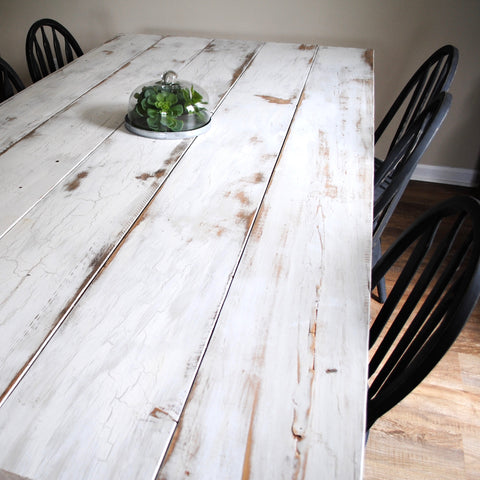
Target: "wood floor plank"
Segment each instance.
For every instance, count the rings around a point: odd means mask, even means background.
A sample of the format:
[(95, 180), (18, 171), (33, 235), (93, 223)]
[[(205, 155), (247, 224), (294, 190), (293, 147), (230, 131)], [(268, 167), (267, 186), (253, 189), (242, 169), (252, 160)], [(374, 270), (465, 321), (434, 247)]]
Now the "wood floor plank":
[(465, 433), (462, 435), (463, 439), (463, 446), (465, 463), (466, 475), (466, 480), (478, 480), (480, 477), (480, 428), (478, 428), (473, 432)]
[(460, 364), (460, 372), (462, 377), (462, 381), (465, 386), (468, 386), (469, 391), (476, 391), (480, 392), (480, 357), (474, 353), (467, 353), (459, 352), (458, 356)]

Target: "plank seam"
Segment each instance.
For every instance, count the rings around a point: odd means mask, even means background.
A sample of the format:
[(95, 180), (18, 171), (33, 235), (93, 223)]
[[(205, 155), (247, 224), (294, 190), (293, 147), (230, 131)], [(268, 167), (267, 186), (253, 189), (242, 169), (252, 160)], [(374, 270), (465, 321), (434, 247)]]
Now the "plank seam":
[[(81, 98), (95, 88), (110, 78), (121, 70), (133, 60), (142, 54), (153, 48), (161, 41), (167, 37), (163, 36), (160, 40), (158, 40), (147, 48), (139, 52), (138, 52), (127, 60), (120, 66), (112, 72), (106, 77), (93, 85), (88, 89), (76, 98), (66, 105), (54, 113), (48, 118), (27, 132), (20, 138), (14, 141), (3, 150), (0, 151), (0, 156), (6, 152), (15, 145), (21, 141), (27, 136), (30, 135), (47, 122), (59, 114), (63, 113)], [(111, 40), (111, 42), (122, 35), (119, 35)], [(73, 62), (71, 62), (62, 68), (64, 68)], [(75, 59), (75, 61), (79, 59)]]
[[(273, 179), (274, 173), (281, 158), (284, 147), (289, 135), (298, 110), (302, 102), (306, 85), (309, 78), (319, 50), (317, 45), (306, 75), (300, 94), (285, 135), (264, 192), (259, 202), (242, 245), (229, 280), (214, 319), (208, 339), (202, 352), (200, 355), (196, 370), (185, 401), (179, 415), (177, 425), (166, 449), (166, 453), (160, 464), (155, 478), (157, 478), (163, 466), (165, 458), (167, 458), (170, 447), (176, 431), (180, 424), (183, 413), (188, 403), (188, 400), (194, 389), (194, 385), (212, 339), (224, 306), (240, 264), (242, 260), (253, 229)], [(257, 52), (261, 50), (259, 47)], [(245, 72), (248, 67), (243, 70)], [(227, 95), (222, 98), (223, 100)]]

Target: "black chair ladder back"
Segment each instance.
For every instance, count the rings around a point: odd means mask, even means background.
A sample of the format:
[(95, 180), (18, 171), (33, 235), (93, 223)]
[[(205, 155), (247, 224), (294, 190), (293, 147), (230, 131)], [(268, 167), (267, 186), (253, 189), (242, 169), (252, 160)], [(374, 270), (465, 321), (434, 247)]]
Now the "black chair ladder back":
[(35, 82), (55, 71), (72, 61), (77, 57), (83, 55), (83, 51), (71, 33), (65, 27), (55, 20), (49, 19), (41, 19), (34, 23), (30, 28), (27, 35), (26, 44), (26, 53), (27, 63), (32, 81)]
[(14, 70), (4, 59), (0, 58), (0, 102), (2, 102), (25, 88), (23, 83), (16, 72)]
[(375, 265), (372, 276), (372, 290), (391, 268), (396, 268), (400, 264), (400, 273), (390, 293), (370, 328), (370, 345), (369, 382), (367, 412), (367, 432), (376, 420), (409, 394), (428, 374), (445, 354), (458, 336), (474, 307), (480, 294), (480, 201), (472, 197), (457, 197), (446, 201), (428, 211), (400, 236)]
[[(376, 264), (381, 255), (381, 237), (396, 207), (406, 188), (417, 165), (445, 118), (451, 106), (452, 98), (449, 93), (441, 92), (421, 113), (396, 143), (380, 166), (374, 172), (374, 197), (372, 266)], [(385, 280), (378, 283), (378, 297), (382, 304), (386, 296)]]

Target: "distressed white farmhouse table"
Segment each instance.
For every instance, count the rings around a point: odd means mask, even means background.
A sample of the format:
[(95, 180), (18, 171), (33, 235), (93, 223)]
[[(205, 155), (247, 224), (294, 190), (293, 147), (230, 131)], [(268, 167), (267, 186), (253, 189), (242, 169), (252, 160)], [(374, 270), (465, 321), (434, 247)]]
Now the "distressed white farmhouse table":
[[(361, 479), (364, 443), (371, 238), (373, 150), (373, 52), (361, 49), (148, 35), (120, 35), (0, 105), (0, 479), (83, 479)], [(176, 141), (139, 137), (125, 130), (124, 121), (131, 90), (170, 69), (207, 89), (213, 108), (210, 131), (199, 136)]]

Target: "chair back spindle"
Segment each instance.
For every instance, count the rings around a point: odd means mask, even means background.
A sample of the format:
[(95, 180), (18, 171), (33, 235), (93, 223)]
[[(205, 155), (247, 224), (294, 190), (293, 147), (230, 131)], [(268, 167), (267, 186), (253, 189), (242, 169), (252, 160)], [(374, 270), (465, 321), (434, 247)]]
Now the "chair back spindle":
[(395, 144), (403, 135), (417, 117), (426, 107), (431, 100), (437, 97), (439, 93), (449, 90), (455, 74), (458, 62), (458, 49), (451, 45), (445, 45), (432, 54), (417, 70), (402, 90), (375, 131), (375, 144), (379, 141), (391, 124), (394, 133), (389, 144), (388, 153), (393, 148)]
[(397, 142), (383, 163), (374, 172), (374, 205), (373, 244), (377, 244), (416, 167), (444, 120), (451, 106), (452, 98), (449, 93), (442, 92), (421, 113)]
[(73, 36), (64, 26), (52, 19), (43, 19), (36, 22), (31, 26), (27, 35), (26, 46), (26, 55), (29, 70), (33, 83), (64, 66), (83, 54), (82, 50)]
[(400, 273), (376, 318), (371, 325), (369, 347), (370, 351), (368, 405), (367, 410), (367, 430), (382, 415), (406, 396), (424, 379), (448, 350), (460, 332), (473, 309), (480, 294), (480, 201), (471, 197), (457, 197), (444, 202), (426, 213), (401, 235), (374, 266), (372, 274), (372, 290), (390, 269), (400, 269)]
[[(398, 143), (404, 141), (404, 138), (425, 110), (429, 108), (429, 104), (450, 88), (458, 63), (458, 51), (453, 45), (446, 45), (432, 54), (420, 67), (414, 74), (402, 90), (375, 131), (375, 175), (377, 179), (386, 167), (391, 157), (399, 154)], [(396, 195), (389, 200), (389, 208), (384, 211), (381, 221), (376, 220), (373, 227), (377, 232), (373, 241), (373, 265), (381, 257), (381, 234), (403, 193), (414, 171), (415, 165), (408, 173), (402, 172), (402, 183), (396, 186)], [(375, 203), (379, 196), (384, 196), (384, 191), (391, 182), (392, 171), (389, 177), (383, 178), (383, 185), (375, 189)], [(378, 285), (378, 299), (383, 303), (386, 296), (386, 287), (384, 279)], [(422, 150), (416, 161), (417, 164), (425, 150)], [(382, 149), (387, 152), (384, 156), (379, 153)]]

